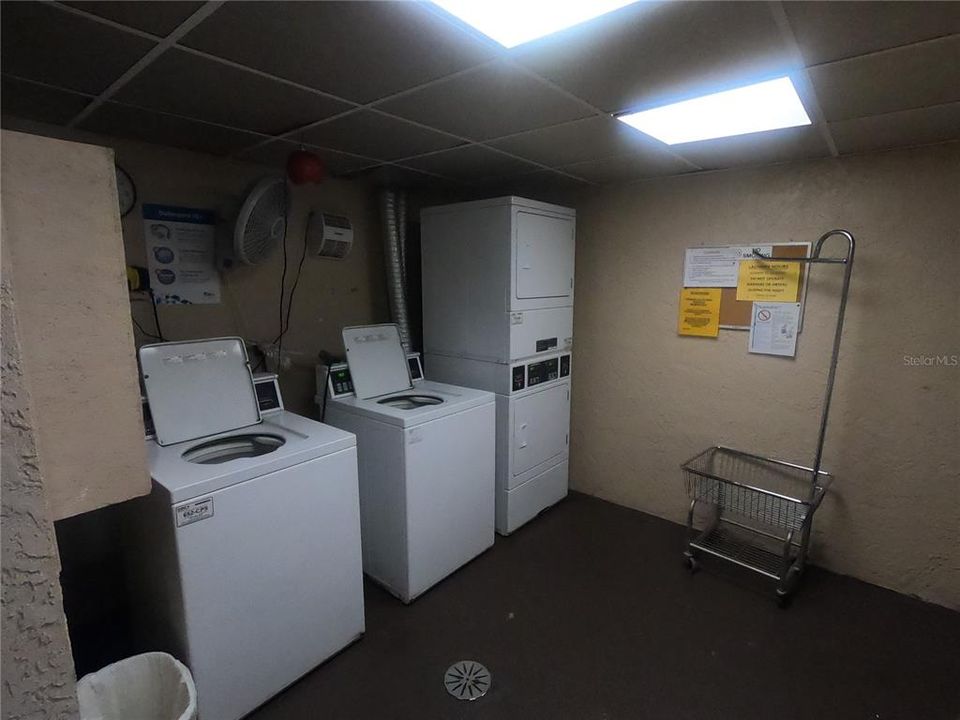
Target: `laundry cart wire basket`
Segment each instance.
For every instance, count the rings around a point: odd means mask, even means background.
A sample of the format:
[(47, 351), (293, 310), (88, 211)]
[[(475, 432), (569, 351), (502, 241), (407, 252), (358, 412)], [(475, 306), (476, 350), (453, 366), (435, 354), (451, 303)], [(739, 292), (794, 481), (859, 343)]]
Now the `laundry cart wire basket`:
[[(833, 479), (831, 474), (822, 469), (821, 464), (855, 249), (855, 238), (846, 230), (832, 230), (819, 237), (810, 258), (770, 258), (755, 251), (757, 257), (790, 262), (840, 264), (844, 266), (843, 283), (813, 466), (809, 467), (719, 445), (708, 448), (681, 465), (690, 502), (687, 521), (688, 537), (685, 559), (692, 572), (698, 569), (700, 552), (753, 571), (775, 581), (778, 601), (785, 606), (797, 586), (807, 559), (814, 515)], [(824, 243), (835, 235), (847, 239), (847, 255), (839, 258), (820, 256)], [(698, 517), (706, 515), (706, 521), (698, 524)]]

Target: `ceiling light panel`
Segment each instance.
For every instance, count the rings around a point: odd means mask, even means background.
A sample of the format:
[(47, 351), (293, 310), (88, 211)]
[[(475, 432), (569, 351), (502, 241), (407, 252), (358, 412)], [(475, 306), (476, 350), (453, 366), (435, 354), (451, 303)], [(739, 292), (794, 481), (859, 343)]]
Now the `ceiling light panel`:
[(618, 116), (619, 120), (670, 145), (739, 135), (770, 130), (808, 125), (811, 121), (789, 76), (692, 99), (635, 113)]
[(435, 4), (507, 48), (511, 48), (574, 26), (634, 3), (639, 0), (432, 0)]

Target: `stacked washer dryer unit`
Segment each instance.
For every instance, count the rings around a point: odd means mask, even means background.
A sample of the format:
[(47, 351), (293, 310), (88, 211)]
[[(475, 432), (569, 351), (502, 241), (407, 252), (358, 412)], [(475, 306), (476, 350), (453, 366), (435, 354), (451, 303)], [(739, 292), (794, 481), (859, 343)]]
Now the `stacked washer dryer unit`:
[(492, 391), (497, 395), (496, 528), (502, 535), (510, 533), (567, 495), (571, 354), (573, 337), (575, 210), (513, 196), (423, 209), (421, 216), (422, 268), (425, 367), (431, 378)]
[(325, 421), (356, 434), (358, 445), (363, 564), (365, 572), (406, 604), (494, 544), (495, 428), (495, 400), (491, 392), (424, 380), (418, 356), (406, 357), (396, 325), (384, 325), (344, 328), (343, 336), (348, 362), (330, 367)]
[(154, 491), (130, 505), (128, 561), (139, 642), (144, 648), (171, 652), (190, 667), (197, 685), (199, 716), (205, 720), (237, 720), (362, 635), (364, 627), (356, 440), (352, 434), (285, 411), (273, 376), (253, 380), (240, 337), (143, 346), (139, 352), (146, 394), (147, 450)]

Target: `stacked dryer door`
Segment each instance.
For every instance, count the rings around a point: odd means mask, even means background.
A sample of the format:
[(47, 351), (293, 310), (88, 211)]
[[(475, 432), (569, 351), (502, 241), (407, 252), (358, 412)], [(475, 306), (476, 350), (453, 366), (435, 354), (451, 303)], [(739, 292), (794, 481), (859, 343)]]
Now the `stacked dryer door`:
[[(575, 211), (514, 196), (424, 209), (422, 216), (423, 309), (425, 363), (428, 375), (443, 381), (497, 392), (497, 530), (506, 535), (566, 495), (568, 481), (567, 448), (569, 434), (570, 360), (573, 338)], [(560, 374), (560, 356), (565, 356), (565, 374)]]

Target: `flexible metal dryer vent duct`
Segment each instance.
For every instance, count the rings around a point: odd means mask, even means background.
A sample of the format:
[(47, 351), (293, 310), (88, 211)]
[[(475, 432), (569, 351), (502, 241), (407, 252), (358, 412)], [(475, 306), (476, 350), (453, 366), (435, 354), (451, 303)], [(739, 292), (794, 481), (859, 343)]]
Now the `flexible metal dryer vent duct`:
[(406, 198), (403, 193), (385, 189), (381, 195), (381, 215), (385, 236), (385, 259), (389, 307), (392, 319), (398, 326), (401, 342), (406, 351), (411, 351), (409, 318), (406, 295)]

